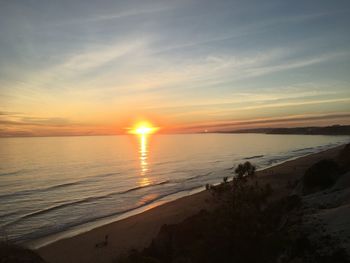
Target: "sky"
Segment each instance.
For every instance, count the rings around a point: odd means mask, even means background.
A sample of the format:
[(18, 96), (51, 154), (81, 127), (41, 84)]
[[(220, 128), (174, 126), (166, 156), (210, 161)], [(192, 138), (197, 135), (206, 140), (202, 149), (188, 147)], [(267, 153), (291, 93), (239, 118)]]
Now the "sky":
[(170, 1), (66, 0), (55, 1), (41, 0), (0, 0), (0, 136), (40, 136), (122, 134), (137, 121), (146, 120), (161, 128), (159, 132), (198, 132), (263, 127), (322, 126), (338, 124), (350, 124), (350, 1), (296, 0), (290, 1), (262, 0), (174, 0)]

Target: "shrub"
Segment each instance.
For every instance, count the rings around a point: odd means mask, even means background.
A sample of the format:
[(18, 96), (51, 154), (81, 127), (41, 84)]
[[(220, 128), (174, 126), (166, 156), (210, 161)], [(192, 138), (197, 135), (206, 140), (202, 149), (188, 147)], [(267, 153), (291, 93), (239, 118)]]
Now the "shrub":
[(241, 178), (245, 176), (251, 176), (255, 175), (256, 167), (252, 165), (249, 161), (248, 161), (243, 164), (239, 164), (235, 170), (235, 172), (238, 178)]
[(332, 160), (325, 159), (316, 163), (309, 168), (305, 173), (303, 180), (303, 194), (307, 194), (319, 191), (333, 186), (337, 179), (340, 173), (340, 169), (337, 163)]
[(337, 158), (337, 160), (342, 170), (342, 172), (346, 172), (350, 170), (350, 144), (347, 144), (340, 152)]

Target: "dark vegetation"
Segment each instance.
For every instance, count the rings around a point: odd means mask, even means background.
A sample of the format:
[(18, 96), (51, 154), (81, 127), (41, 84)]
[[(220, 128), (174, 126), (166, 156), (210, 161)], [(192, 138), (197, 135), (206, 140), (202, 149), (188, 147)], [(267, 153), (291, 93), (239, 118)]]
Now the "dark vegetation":
[(343, 173), (350, 170), (350, 144), (347, 144), (341, 152), (340, 151), (338, 158), (337, 156), (337, 161)]
[(323, 190), (332, 187), (336, 182), (340, 176), (350, 170), (350, 143), (343, 148), (336, 160), (326, 159), (320, 161), (314, 164), (309, 168), (307, 169), (303, 178), (303, 194), (309, 194)]
[[(313, 231), (320, 231), (316, 228), (308, 231), (303, 228), (303, 202), (302, 195), (290, 195), (278, 200), (270, 198), (273, 191), (269, 185), (261, 185), (256, 179), (254, 166), (247, 162), (235, 168), (235, 175), (231, 182), (225, 177), (222, 184), (216, 186), (206, 185), (206, 189), (212, 192), (213, 200), (218, 204), (213, 211), (202, 211), (179, 224), (173, 225), (164, 225), (150, 246), (142, 251), (133, 250), (119, 258), (116, 262), (123, 263), (185, 263), (234, 262), (238, 263), (269, 262), (299, 262), (318, 263), (349, 262), (348, 254), (329, 236), (322, 234), (319, 242), (313, 242), (311, 238)], [(350, 144), (344, 148), (336, 160), (323, 160), (315, 164), (308, 169), (301, 181), (304, 186), (304, 195), (331, 187), (342, 173), (349, 170)]]
[(309, 168), (307, 170), (303, 178), (303, 194), (308, 194), (320, 191), (328, 188), (334, 185), (338, 178), (340, 174), (340, 168), (338, 164), (333, 160), (325, 159), (316, 163)]
[(219, 133), (253, 133), (276, 134), (291, 134), (314, 135), (350, 135), (350, 125), (332, 125), (334, 126), (320, 127), (307, 127), (285, 128), (265, 128), (247, 129), (231, 131), (216, 131)]
[(0, 263), (45, 263), (45, 261), (37, 254), (33, 251), (7, 242), (1, 242), (0, 245)]

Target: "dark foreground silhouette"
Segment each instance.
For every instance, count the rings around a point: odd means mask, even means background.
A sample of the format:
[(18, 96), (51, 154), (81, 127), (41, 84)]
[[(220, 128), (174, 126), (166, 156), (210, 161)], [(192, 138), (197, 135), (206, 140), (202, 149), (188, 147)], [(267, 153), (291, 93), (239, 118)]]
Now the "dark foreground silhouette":
[(306, 127), (284, 128), (264, 128), (248, 129), (229, 131), (216, 131), (219, 133), (252, 133), (275, 134), (290, 134), (313, 135), (350, 135), (350, 125), (332, 125), (334, 126), (318, 127)]
[(38, 254), (31, 250), (12, 244), (5, 242), (1, 242), (0, 245), (0, 262), (3, 263), (45, 263), (45, 262)]
[(314, 213), (306, 206), (314, 196), (318, 200), (317, 194), (321, 194), (327, 198), (331, 198), (334, 191), (340, 191), (334, 188), (337, 181), (350, 177), (349, 169), (350, 159), (350, 145), (346, 145), (336, 160), (323, 160), (310, 167), (300, 181), (286, 187), (293, 188), (292, 194), (281, 199), (273, 198), (273, 189), (268, 185), (260, 185), (255, 178), (255, 167), (248, 162), (239, 165), (235, 171), (235, 175), (231, 183), (224, 177), (224, 182), (217, 186), (207, 186), (208, 191), (212, 192), (214, 202), (217, 202), (217, 208), (212, 211), (203, 211), (179, 224), (173, 225), (164, 225), (150, 246), (142, 251), (133, 250), (114, 261), (121, 263), (151, 263), (162, 262), (166, 263), (247, 262), (313, 262), (318, 263), (349, 262), (348, 254), (339, 241), (325, 232), (321, 225), (308, 219)]

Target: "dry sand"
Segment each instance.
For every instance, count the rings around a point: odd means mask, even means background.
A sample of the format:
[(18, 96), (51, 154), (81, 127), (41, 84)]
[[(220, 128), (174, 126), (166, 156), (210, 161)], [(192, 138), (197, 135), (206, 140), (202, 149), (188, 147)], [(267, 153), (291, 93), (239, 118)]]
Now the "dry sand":
[[(197, 213), (202, 209), (209, 209), (212, 205), (210, 201), (211, 195), (209, 191), (202, 192), (173, 201), (151, 209), (140, 214), (97, 228), (85, 233), (69, 238), (60, 240), (38, 249), (38, 253), (49, 263), (70, 263), (89, 262), (93, 263), (98, 262), (112, 262), (121, 253), (133, 248), (140, 249), (149, 245), (152, 239), (156, 236), (159, 231), (161, 226), (165, 224), (172, 224), (180, 222), (186, 218)], [(303, 175), (304, 171), (314, 163), (324, 158), (331, 158), (335, 157), (343, 146), (339, 146), (332, 149), (322, 152), (299, 158), (270, 168), (257, 173), (259, 180), (263, 183), (269, 183), (274, 190), (274, 198), (278, 198), (289, 194), (292, 189), (287, 187), (288, 182), (292, 183)], [(110, 236), (109, 237), (108, 245), (100, 248), (96, 248), (96, 243), (103, 242), (106, 235)]]

